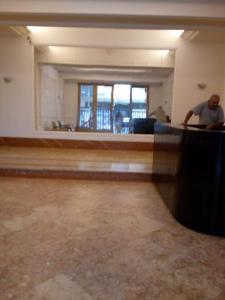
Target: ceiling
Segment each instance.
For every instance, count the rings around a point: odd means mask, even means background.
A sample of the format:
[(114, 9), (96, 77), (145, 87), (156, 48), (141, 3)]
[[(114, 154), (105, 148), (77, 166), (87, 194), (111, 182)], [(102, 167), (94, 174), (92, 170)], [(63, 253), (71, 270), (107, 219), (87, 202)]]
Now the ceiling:
[[(213, 30), (186, 30), (183, 35), (183, 38), (190, 40), (194, 42), (225, 43), (225, 30), (211, 31)], [(2, 37), (13, 36), (32, 35), (29, 31), (25, 26), (0, 26), (0, 36)], [(163, 30), (144, 30), (140, 29), (140, 30), (137, 29), (132, 32), (137, 32), (140, 34), (144, 33), (142, 32), (154, 34), (154, 32), (160, 32)], [(71, 30), (70, 31), (70, 35), (71, 39), (75, 36), (76, 36), (76, 32), (77, 28), (72, 27), (67, 29)], [(125, 30), (123, 29), (116, 29), (117, 34), (119, 34)], [(53, 44), (49, 42), (49, 43), (44, 40), (43, 44), (47, 45), (51, 45)], [(63, 29), (63, 32), (65, 32), (66, 28), (62, 28), (58, 28), (58, 32), (59, 32)], [(50, 31), (54, 29), (56, 32), (57, 27), (49, 27)], [(88, 34), (88, 31), (91, 31), (91, 28), (87, 29), (86, 27), (86, 34)], [(41, 43), (39, 38), (37, 43), (33, 43), (37, 45)], [(96, 29), (94, 30), (99, 30), (100, 34), (102, 29)], [(127, 30), (127, 32), (131, 31), (132, 30)], [(62, 32), (59, 36), (59, 38), (62, 34)], [(153, 35), (153, 38), (155, 38), (155, 35)], [(109, 29), (105, 29), (103, 30), (107, 30)], [(67, 46), (71, 46), (73, 45), (69, 45)], [(51, 40), (50, 36), (49, 39)], [(67, 45), (62, 45), (65, 46)]]
[[(166, 29), (186, 29), (181, 38), (193, 43), (225, 43), (225, 19), (224, 0), (203, 0), (199, 1), (193, 0), (138, 0), (66, 0), (62, 1), (56, 0), (44, 0), (40, 1), (32, 0), (11, 0), (2, 2), (0, 10), (0, 37), (25, 37), (39, 50), (46, 50), (48, 46), (74, 47), (112, 49), (140, 49), (153, 50), (166, 49), (175, 50), (179, 45), (179, 40), (165, 34)], [(166, 77), (171, 73), (172, 68), (134, 68), (130, 69), (124, 68), (87, 68), (76, 66), (55, 66), (59, 72), (70, 74), (75, 72), (81, 74), (98, 74), (102, 73), (114, 75), (118, 74), (123, 75)], [(40, 34), (34, 34), (28, 31), (25, 25), (47, 26), (48, 30)]]
[[(60, 72), (69, 74), (78, 73), (82, 76), (87, 74), (94, 75), (103, 74), (110, 75), (114, 75), (119, 74), (123, 76), (129, 75), (143, 77), (147, 76), (152, 77), (165, 78), (169, 76), (174, 69), (168, 68), (121, 68), (103, 67), (105, 68), (97, 67), (88, 67), (73, 66), (55, 65), (56, 69)], [(202, 30), (200, 31), (185, 31), (182, 36), (185, 39), (191, 42), (202, 43), (208, 42), (215, 43), (225, 43), (225, 31), (214, 31)], [(52, 36), (47, 32), (42, 43), (40, 37), (35, 39), (26, 27), (0, 26), (0, 37), (9, 37), (30, 36), (32, 41), (34, 45), (40, 48), (45, 47), (53, 43), (48, 42), (48, 36)], [(82, 39), (79, 40), (77, 28), (69, 28), (67, 40), (64, 39), (62, 43), (64, 47), (68, 42), (70, 47), (73, 46), (79, 47), (80, 46), (85, 47), (85, 44), (81, 44), (71, 45), (71, 41), (77, 38), (79, 42), (85, 43)], [(148, 40), (152, 35), (152, 40), (156, 39), (158, 33), (162, 31), (152, 30), (137, 30), (133, 31), (136, 35), (137, 42), (141, 43), (141, 35), (148, 34)], [(120, 35), (126, 33), (125, 29), (112, 29), (115, 31), (108, 31), (114, 34), (114, 37), (111, 33), (111, 38), (113, 37), (116, 43), (116, 33), (123, 40), (126, 35)], [(58, 32), (60, 33), (58, 37), (58, 41), (60, 41), (60, 37), (65, 33), (65, 29), (59, 28)], [(89, 41), (88, 35), (93, 29), (89, 29), (90, 32), (85, 28), (86, 40)], [(102, 30), (108, 30), (106, 29), (94, 29), (96, 34), (96, 30), (101, 35)], [(99, 47), (109, 47), (110, 45), (106, 45), (99, 44)], [(53, 28), (54, 31), (57, 37), (57, 28)], [(102, 39), (94, 38), (100, 43)], [(131, 34), (133, 30), (129, 30), (129, 34)], [(35, 40), (37, 42), (35, 45)], [(151, 46), (149, 43), (149, 47)]]
[(89, 74), (100, 75), (103, 73), (107, 75), (119, 75), (117, 74), (124, 75), (138, 75), (139, 77), (143, 76), (154, 77), (166, 78), (173, 72), (173, 68), (152, 68), (154, 67), (148, 68), (121, 68), (103, 67), (105, 68), (99, 67), (88, 67), (74, 66), (70, 66), (54, 65), (54, 66), (59, 72), (64, 73), (71, 74), (76, 73), (80, 75), (85, 75)]
[(0, 36), (2, 37), (11, 36), (9, 37), (14, 36), (18, 36), (18, 33), (11, 28), (12, 27), (6, 26), (0, 26)]

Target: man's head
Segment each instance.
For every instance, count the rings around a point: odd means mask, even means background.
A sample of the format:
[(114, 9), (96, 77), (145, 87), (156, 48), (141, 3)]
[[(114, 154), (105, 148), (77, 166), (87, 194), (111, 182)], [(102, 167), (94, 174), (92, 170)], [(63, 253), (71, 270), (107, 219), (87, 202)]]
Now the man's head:
[(215, 95), (212, 95), (208, 101), (208, 105), (209, 109), (213, 109), (212, 110), (217, 108), (219, 105), (220, 98), (219, 95), (213, 94)]

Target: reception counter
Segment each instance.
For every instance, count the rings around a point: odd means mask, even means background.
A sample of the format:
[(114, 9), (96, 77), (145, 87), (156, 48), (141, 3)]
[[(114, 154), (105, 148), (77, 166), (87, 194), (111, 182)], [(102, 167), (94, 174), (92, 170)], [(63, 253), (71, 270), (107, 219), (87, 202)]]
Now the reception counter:
[(203, 233), (215, 235), (225, 236), (225, 128), (221, 127), (219, 130), (207, 130), (193, 125), (187, 127), (156, 123), (155, 128), (154, 158), (153, 163), (153, 179), (159, 192), (175, 219), (184, 225), (189, 228)]

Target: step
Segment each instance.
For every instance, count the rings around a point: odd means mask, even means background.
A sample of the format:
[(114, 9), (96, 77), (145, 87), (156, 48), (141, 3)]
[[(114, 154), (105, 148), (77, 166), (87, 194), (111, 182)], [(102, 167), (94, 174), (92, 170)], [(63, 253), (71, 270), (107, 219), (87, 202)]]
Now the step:
[(63, 178), (86, 179), (116, 180), (151, 181), (152, 165), (151, 154), (142, 151), (102, 150), (88, 150), (66, 149), (20, 148), (22, 147), (0, 147), (0, 176), (36, 177), (53, 178)]

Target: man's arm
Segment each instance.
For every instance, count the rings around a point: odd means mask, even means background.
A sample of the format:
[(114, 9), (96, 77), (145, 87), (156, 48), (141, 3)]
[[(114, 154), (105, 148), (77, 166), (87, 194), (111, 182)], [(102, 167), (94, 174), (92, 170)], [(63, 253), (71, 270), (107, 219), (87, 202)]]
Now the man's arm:
[(223, 122), (217, 122), (219, 123), (210, 124), (206, 126), (206, 129), (213, 129), (219, 127), (223, 125)]
[(149, 115), (150, 118), (151, 116), (156, 114), (156, 110), (152, 111)]
[(205, 128), (210, 129), (216, 128), (222, 126), (223, 126), (224, 122), (224, 112), (222, 107), (220, 105), (219, 107), (219, 113), (217, 122), (213, 124), (210, 124)]
[(189, 120), (193, 114), (193, 112), (191, 109), (187, 114), (183, 123), (181, 124), (185, 126), (186, 126)]

